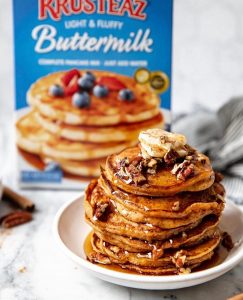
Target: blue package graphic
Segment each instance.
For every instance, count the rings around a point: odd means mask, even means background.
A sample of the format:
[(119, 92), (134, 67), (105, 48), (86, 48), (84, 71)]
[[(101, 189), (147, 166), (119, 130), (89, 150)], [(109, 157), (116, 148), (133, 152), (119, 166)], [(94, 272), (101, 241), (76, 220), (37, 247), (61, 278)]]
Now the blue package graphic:
[[(87, 123), (77, 118), (78, 113), (74, 113), (75, 119), (62, 116), (60, 118), (53, 111), (54, 104), (48, 111), (47, 103), (50, 97), (51, 90), (64, 95), (72, 105), (70, 112), (75, 108), (86, 109), (95, 102), (96, 96), (118, 93), (117, 99), (127, 101), (137, 97), (136, 91), (133, 91), (129, 84), (118, 82), (123, 80), (123, 75), (130, 78), (143, 88), (152, 91), (159, 100), (162, 111), (162, 121), (152, 113), (150, 118), (167, 128), (170, 124), (171, 92), (172, 29), (173, 9), (173, 0), (40, 0), (36, 1), (30, 0), (23, 2), (19, 0), (13, 0), (15, 73), (15, 92), (17, 116), (17, 141), (20, 171), (27, 171), (28, 176), (19, 176), (19, 182), (25, 187), (34, 186), (45, 187), (44, 176), (31, 178), (31, 171), (44, 172), (47, 162), (52, 161), (58, 162), (64, 172), (60, 180), (53, 180), (53, 186), (76, 188), (83, 187), (91, 177), (95, 177), (99, 174), (98, 167), (94, 168), (94, 160), (99, 165), (103, 163), (103, 158), (110, 154), (107, 146), (104, 151), (104, 143), (112, 143), (113, 149), (119, 150), (118, 143), (124, 142), (124, 147), (129, 146), (128, 138), (124, 140), (106, 135), (86, 139), (82, 138), (81, 131), (77, 134), (77, 128), (88, 126), (98, 127), (117, 126), (124, 123), (128, 124), (145, 121), (144, 126), (154, 126), (145, 116), (135, 119), (123, 118), (117, 123), (113, 120), (106, 123), (101, 120)], [(44, 97), (39, 86), (37, 97), (33, 97), (30, 90), (41, 84), (41, 79), (59, 72), (64, 73), (65, 79), (59, 79), (48, 86), (48, 94)], [(82, 84), (78, 75), (71, 72), (79, 69), (82, 77), (82, 69), (92, 73), (96, 78), (93, 83), (86, 82), (81, 91), (74, 87)], [(89, 154), (85, 143), (95, 143), (94, 148), (102, 150), (100, 154)], [(73, 135), (61, 132), (60, 128), (69, 127), (72, 131)], [(105, 85), (108, 91), (101, 90), (93, 85)], [(42, 96), (43, 98), (42, 106), (35, 105)], [(117, 80), (109, 81), (113, 74), (117, 74)], [(130, 89), (130, 95), (120, 91), (122, 89)], [(59, 85), (60, 82), (65, 85), (54, 89), (52, 85)], [(73, 180), (73, 176), (81, 177), (82, 181)], [(61, 146), (54, 148), (54, 139)], [(80, 94), (73, 100), (75, 93)], [(28, 136), (22, 132), (28, 132)], [(76, 153), (73, 149), (78, 149)]]

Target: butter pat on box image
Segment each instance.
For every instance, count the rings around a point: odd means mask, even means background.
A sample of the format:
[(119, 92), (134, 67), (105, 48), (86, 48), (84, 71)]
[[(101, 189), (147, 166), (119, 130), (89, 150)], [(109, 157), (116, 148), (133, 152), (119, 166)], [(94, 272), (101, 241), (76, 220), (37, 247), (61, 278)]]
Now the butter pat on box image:
[(20, 0), (13, 0), (14, 20), (14, 33), (16, 121), (16, 145), (18, 160), (18, 180), (21, 187), (77, 189), (85, 187), (89, 179), (100, 176), (100, 167), (104, 165), (107, 156), (137, 144), (139, 131), (151, 128), (161, 128), (168, 129), (170, 125), (171, 95), (171, 69), (173, 4), (171, 0), (95, 0), (77, 1), (44, 0), (34, 1), (26, 0), (24, 5)]

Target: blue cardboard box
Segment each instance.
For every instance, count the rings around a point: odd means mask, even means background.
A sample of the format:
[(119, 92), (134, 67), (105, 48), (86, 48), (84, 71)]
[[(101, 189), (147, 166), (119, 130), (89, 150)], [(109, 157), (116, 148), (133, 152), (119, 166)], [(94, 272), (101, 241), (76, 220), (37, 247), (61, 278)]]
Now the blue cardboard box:
[(169, 128), (170, 122), (171, 96), (172, 17), (173, 13), (173, 0), (29, 0), (24, 1), (13, 0), (15, 56), (15, 91), (17, 118), (16, 122), (17, 138), (16, 144), (19, 166), (18, 179), (21, 187), (68, 188), (83, 188), (89, 179), (99, 175), (99, 166), (104, 164), (106, 156), (123, 148), (136, 144), (138, 131), (151, 127), (159, 127)]

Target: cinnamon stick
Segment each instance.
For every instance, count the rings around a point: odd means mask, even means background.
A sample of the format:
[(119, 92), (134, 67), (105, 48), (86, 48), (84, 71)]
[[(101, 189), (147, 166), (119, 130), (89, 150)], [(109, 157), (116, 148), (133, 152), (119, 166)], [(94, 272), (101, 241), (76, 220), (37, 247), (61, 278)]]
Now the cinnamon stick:
[(4, 186), (3, 191), (3, 199), (8, 201), (16, 205), (24, 210), (31, 212), (35, 209), (35, 206), (33, 202), (24, 196), (21, 195), (17, 193), (8, 187), (6, 186)]

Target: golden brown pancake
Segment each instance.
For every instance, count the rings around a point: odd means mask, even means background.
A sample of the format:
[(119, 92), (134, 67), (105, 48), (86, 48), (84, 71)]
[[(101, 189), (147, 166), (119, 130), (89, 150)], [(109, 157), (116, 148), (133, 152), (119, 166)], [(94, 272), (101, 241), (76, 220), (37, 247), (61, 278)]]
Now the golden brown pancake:
[[(214, 197), (205, 204), (200, 202), (200, 195), (197, 201), (196, 197), (194, 204), (198, 204), (192, 210), (189, 203), (188, 208), (189, 213), (183, 217), (180, 218), (166, 217), (163, 216), (163, 211), (161, 210), (161, 216), (152, 217), (148, 215), (147, 211), (139, 212), (135, 210), (128, 209), (118, 202), (115, 197), (112, 198), (111, 194), (106, 194), (102, 188), (98, 184), (93, 191), (91, 195), (91, 202), (106, 202), (108, 198), (112, 203), (116, 209), (119, 214), (128, 220), (134, 222), (139, 223), (150, 224), (150, 226), (156, 226), (167, 229), (180, 227), (186, 225), (191, 224), (196, 221), (210, 214), (219, 215), (222, 211), (224, 207), (224, 202), (220, 199)], [(177, 197), (178, 201), (177, 202), (178, 208), (181, 203), (185, 202), (185, 206), (187, 201), (186, 197), (179, 198), (179, 194)], [(164, 203), (167, 203), (167, 198), (161, 199), (155, 199)], [(171, 202), (171, 198), (169, 198), (169, 202)], [(207, 195), (210, 197), (210, 194)]]
[(136, 238), (144, 240), (151, 241), (156, 239), (161, 240), (167, 239), (177, 234), (193, 228), (195, 227), (202, 221), (203, 217), (199, 216), (197, 220), (189, 224), (174, 228), (170, 228), (166, 229), (146, 223), (137, 223), (129, 220), (122, 216), (117, 210), (110, 206), (110, 210), (105, 221), (97, 219), (95, 216), (95, 212), (97, 207), (99, 203), (99, 198), (103, 203), (108, 202), (109, 204), (109, 198), (101, 194), (99, 190), (96, 189), (97, 185), (97, 181), (94, 180), (88, 187), (86, 191), (85, 201), (85, 205), (86, 221), (91, 224), (94, 229), (96, 228), (104, 230), (108, 232), (125, 236), (132, 238)]
[(149, 128), (162, 127), (164, 122), (162, 114), (160, 113), (150, 119), (144, 121), (133, 123), (122, 123), (117, 125), (109, 126), (87, 126), (79, 125), (77, 126), (65, 124), (58, 121), (54, 121), (47, 117), (41, 115), (40, 113), (36, 112), (35, 115), (37, 120), (41, 127), (42, 127), (49, 132), (60, 137), (65, 138), (72, 141), (81, 141), (97, 143), (114, 142), (137, 140), (140, 131), (145, 130)]
[(219, 183), (215, 182), (212, 186), (205, 190), (197, 192), (185, 192), (176, 194), (176, 195), (164, 197), (151, 197), (138, 195), (125, 192), (114, 185), (105, 177), (104, 169), (102, 171), (99, 180), (99, 185), (104, 191), (103, 193), (107, 195), (116, 205), (119, 204), (124, 210), (134, 211), (138, 214), (146, 215), (148, 217), (170, 218), (174, 219), (179, 218), (185, 218), (195, 212), (215, 208), (221, 206), (225, 193), (224, 187)]
[(187, 248), (182, 248), (178, 251), (173, 249), (165, 251), (162, 257), (158, 259), (153, 259), (151, 252), (140, 254), (124, 251), (118, 247), (103, 241), (97, 235), (93, 234), (92, 241), (94, 252), (90, 254), (89, 259), (97, 263), (101, 263), (105, 261), (106, 265), (110, 260), (110, 264), (114, 263), (126, 268), (126, 266), (136, 266), (138, 272), (141, 267), (141, 271), (145, 268), (152, 270), (155, 268), (162, 273), (168, 273), (174, 270), (172, 273), (177, 273), (180, 268), (180, 259), (183, 260), (183, 264), (181, 268), (191, 268), (196, 265), (198, 265), (212, 257), (221, 240), (221, 235), (218, 233), (213, 236), (214, 237), (209, 238), (201, 243)]
[[(27, 96), (29, 104), (35, 108), (43, 115), (53, 120), (57, 120), (67, 124), (76, 125), (111, 125), (122, 123), (131, 123), (143, 121), (150, 119), (159, 114), (160, 101), (158, 96), (145, 85), (137, 84), (133, 78), (105, 71), (92, 71), (98, 80), (102, 77), (107, 76), (116, 78), (124, 84), (128, 89), (132, 90), (135, 96), (133, 101), (120, 101), (118, 98), (118, 91), (110, 91), (107, 97), (103, 98), (98, 98), (93, 95), (91, 97), (91, 106), (88, 108), (80, 109), (73, 106), (71, 102), (71, 96), (59, 97), (54, 97), (49, 95), (49, 87), (52, 85), (61, 83), (61, 79), (65, 72), (59, 72), (53, 73), (41, 78), (34, 83), (29, 90)], [(86, 71), (84, 70), (80, 72), (81, 76)]]
[(159, 129), (142, 132), (139, 146), (126, 149), (119, 153), (109, 156), (98, 180), (93, 180), (86, 189), (85, 198), (85, 206), (86, 220), (94, 230), (91, 238), (93, 251), (87, 253), (88, 260), (94, 263), (116, 266), (146, 275), (188, 274), (194, 269), (212, 258), (221, 242), (222, 234), (218, 226), (225, 203), (225, 190), (221, 182), (221, 176), (216, 176), (210, 164), (208, 157), (198, 152), (186, 143), (186, 139), (183, 135), (167, 133)]
[(214, 173), (211, 166), (210, 162), (207, 156), (201, 155), (205, 160), (205, 163), (203, 164), (199, 161), (196, 162), (195, 167), (194, 176), (189, 178), (185, 180), (178, 179), (171, 171), (173, 167), (163, 168), (154, 175), (147, 174), (147, 182), (141, 185), (138, 185), (132, 182), (128, 184), (126, 183), (126, 179), (121, 177), (118, 175), (119, 169), (119, 162), (127, 157), (131, 161), (140, 155), (140, 150), (138, 146), (133, 148), (128, 148), (116, 155), (112, 155), (107, 158), (105, 174), (108, 179), (116, 186), (122, 189), (127, 192), (140, 195), (155, 196), (164, 196), (173, 195), (181, 192), (190, 191), (199, 191), (204, 190), (211, 186), (214, 181)]
[(103, 158), (82, 161), (68, 160), (56, 159), (49, 157), (42, 157), (43, 160), (48, 160), (50, 159), (55, 161), (59, 163), (62, 169), (67, 173), (73, 175), (90, 178), (95, 178), (99, 176), (100, 174), (100, 167), (105, 165), (105, 159)]
[(103, 158), (110, 154), (123, 149), (129, 145), (133, 145), (137, 143), (136, 141), (120, 142), (110, 142), (99, 144), (95, 143), (83, 142), (76, 142), (65, 139), (60, 138), (50, 134), (37, 123), (35, 117), (35, 112), (31, 112), (19, 119), (16, 125), (17, 131), (17, 143), (20, 148), (31, 153), (38, 154), (44, 156), (51, 157), (56, 160), (90, 160), (94, 159)]
[(118, 235), (109, 233), (105, 231), (100, 230), (96, 228), (95, 232), (98, 237), (107, 242), (130, 252), (139, 252), (139, 253), (152, 251), (152, 254), (155, 250), (155, 253), (160, 251), (160, 255), (162, 255), (164, 249), (168, 249), (172, 248), (174, 249), (178, 248), (183, 245), (184, 247), (191, 246), (197, 244), (202, 241), (206, 238), (213, 236), (217, 230), (217, 226), (219, 222), (219, 217), (211, 215), (204, 218), (200, 224), (196, 227), (188, 230), (177, 235), (172, 238), (162, 241), (156, 241), (149, 243), (140, 239), (132, 239), (125, 236)]

